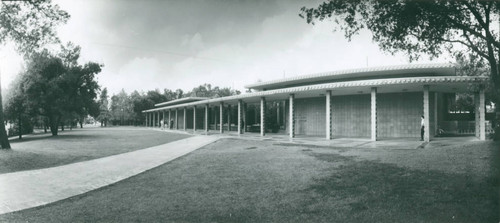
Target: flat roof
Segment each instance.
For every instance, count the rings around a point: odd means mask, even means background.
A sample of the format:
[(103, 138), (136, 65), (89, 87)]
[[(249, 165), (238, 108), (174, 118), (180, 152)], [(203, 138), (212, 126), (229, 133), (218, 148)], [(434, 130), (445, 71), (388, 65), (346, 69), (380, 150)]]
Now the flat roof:
[(430, 91), (437, 92), (466, 92), (470, 89), (470, 84), (484, 84), (488, 82), (488, 77), (480, 76), (435, 76), (433, 77), (415, 77), (399, 78), (377, 79), (358, 81), (352, 81), (329, 83), (294, 87), (272, 90), (255, 92), (237, 95), (209, 99), (202, 101), (197, 101), (189, 103), (173, 105), (164, 107), (151, 109), (143, 111), (143, 113), (180, 108), (185, 108), (198, 105), (220, 105), (221, 102), (229, 104), (237, 104), (239, 100), (245, 100), (245, 103), (259, 103), (261, 98), (264, 97), (268, 100), (287, 100), (290, 94), (294, 94), (296, 98), (324, 97), (326, 90), (331, 90), (332, 96), (349, 95), (370, 94), (371, 87), (377, 87), (377, 93), (391, 93), (414, 92), (422, 92), (425, 85), (430, 85)]
[(161, 103), (160, 103), (153, 105), (156, 107), (161, 107), (169, 105), (174, 105), (183, 103), (187, 103), (197, 101), (206, 100), (209, 98), (203, 97), (185, 97), (187, 98), (182, 98), (169, 101)]
[(456, 76), (456, 69), (454, 64), (445, 63), (434, 64), (415, 64), (405, 65), (389, 66), (365, 68), (344, 70), (312, 74), (304, 75), (256, 83), (244, 86), (247, 88), (258, 90), (267, 90), (290, 87), (305, 85), (325, 83), (352, 80), (363, 80), (387, 78), (418, 77), (421, 76)]

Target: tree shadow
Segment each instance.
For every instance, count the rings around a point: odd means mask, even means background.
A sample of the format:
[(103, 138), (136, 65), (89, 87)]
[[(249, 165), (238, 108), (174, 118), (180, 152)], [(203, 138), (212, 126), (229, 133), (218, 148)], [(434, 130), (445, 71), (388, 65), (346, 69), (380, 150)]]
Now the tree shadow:
[(8, 141), (12, 144), (34, 141), (44, 140), (48, 140), (52, 141), (55, 140), (59, 140), (86, 139), (95, 138), (93, 139), (99, 138), (104, 136), (98, 135), (78, 134), (60, 134), (56, 136), (52, 136), (52, 134), (48, 133), (44, 133), (42, 134), (35, 134), (26, 136), (21, 139), (17, 138)]
[[(435, 171), (414, 170), (392, 164), (381, 163), (373, 161), (355, 161), (354, 158), (345, 157), (335, 154), (323, 154), (315, 153), (311, 155), (321, 160), (329, 162), (341, 162), (345, 164), (332, 169), (330, 175), (320, 179), (316, 179), (310, 187), (303, 191), (307, 193), (313, 192), (320, 197), (303, 200), (304, 212), (314, 211), (331, 217), (331, 211), (327, 211), (328, 207), (336, 206), (334, 217), (339, 221), (355, 222), (381, 221), (396, 221), (425, 222), (434, 221), (441, 222), (446, 221), (469, 222), (498, 222), (499, 216), (499, 196), (498, 192), (499, 186), (498, 165), (491, 165), (491, 174), (485, 178), (475, 176), (471, 173), (465, 174), (452, 174)], [(317, 206), (327, 208), (318, 211)], [(496, 156), (493, 160), (498, 160)]]

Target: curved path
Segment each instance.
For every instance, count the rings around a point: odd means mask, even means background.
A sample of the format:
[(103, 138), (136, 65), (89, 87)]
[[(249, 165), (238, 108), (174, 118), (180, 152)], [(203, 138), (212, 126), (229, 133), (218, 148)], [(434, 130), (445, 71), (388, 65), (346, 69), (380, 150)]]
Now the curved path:
[(201, 136), (200, 135), (157, 146), (122, 154), (61, 166), (43, 169), (10, 173), (0, 175), (0, 214), (2, 214), (38, 206), (46, 204), (67, 198), (80, 194), (117, 182), (163, 164), (193, 151), (217, 140), (220, 137), (212, 136)]

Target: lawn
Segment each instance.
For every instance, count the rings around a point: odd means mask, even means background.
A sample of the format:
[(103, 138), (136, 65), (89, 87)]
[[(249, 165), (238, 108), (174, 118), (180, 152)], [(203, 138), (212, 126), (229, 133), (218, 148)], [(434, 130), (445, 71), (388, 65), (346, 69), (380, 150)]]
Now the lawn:
[(168, 133), (141, 128), (125, 127), (114, 127), (112, 128), (88, 128), (68, 130), (59, 133), (59, 135), (54, 137), (49, 134), (38, 134), (30, 136), (26, 136), (21, 140), (17, 139), (11, 140), (11, 150), (0, 150), (0, 173), (5, 173), (25, 170), (29, 170), (52, 167), (109, 156), (154, 146), (189, 137), (189, 135)]
[[(223, 139), (176, 160), (112, 185), (84, 194), (44, 206), (7, 214), (0, 216), (1, 222), (162, 222), (168, 221), (172, 222), (498, 222), (499, 218), (499, 145), (491, 142), (470, 142), (413, 150), (353, 148), (352, 149), (282, 144), (272, 141), (249, 141), (241, 139)], [(427, 161), (427, 165), (416, 164)]]

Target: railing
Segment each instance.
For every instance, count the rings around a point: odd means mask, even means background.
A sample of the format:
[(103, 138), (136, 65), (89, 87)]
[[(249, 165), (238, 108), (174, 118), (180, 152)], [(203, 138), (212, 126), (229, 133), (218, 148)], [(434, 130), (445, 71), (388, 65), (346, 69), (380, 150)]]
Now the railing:
[[(445, 134), (449, 134), (468, 135), (474, 135), (475, 133), (475, 121), (443, 121), (439, 122), (439, 128), (443, 130)], [(493, 129), (491, 125), (490, 121), (486, 121), (486, 127), (485, 125), (486, 134), (488, 134), (493, 133)]]

